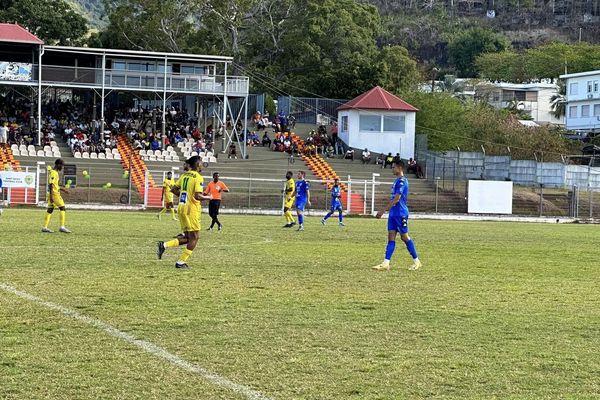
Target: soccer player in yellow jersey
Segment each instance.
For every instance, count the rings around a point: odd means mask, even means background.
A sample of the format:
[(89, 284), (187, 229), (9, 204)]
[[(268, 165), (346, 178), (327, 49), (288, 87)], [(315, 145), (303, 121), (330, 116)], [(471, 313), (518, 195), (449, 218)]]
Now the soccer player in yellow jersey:
[(286, 180), (284, 196), (284, 215), (286, 219), (286, 225), (282, 226), (285, 228), (289, 228), (293, 227), (296, 223), (292, 214), (291, 210), (294, 204), (295, 200), (295, 191), (296, 187), (292, 172), (288, 171), (286, 174)]
[(183, 245), (187, 245), (176, 264), (175, 267), (181, 269), (188, 269), (187, 261), (193, 252), (197, 244), (199, 237), (201, 214), (201, 200), (211, 200), (211, 197), (203, 195), (203, 178), (200, 173), (202, 167), (201, 158), (197, 156), (193, 156), (185, 162), (189, 165), (190, 170), (181, 175), (177, 182), (172, 188), (172, 192), (179, 196), (178, 213), (181, 227), (186, 236), (165, 242), (159, 241), (157, 251), (158, 258), (161, 259), (167, 248), (176, 247)]
[(61, 192), (68, 193), (66, 189), (60, 187), (59, 182), (60, 181), (59, 172), (64, 168), (64, 161), (58, 158), (55, 162), (54, 167), (48, 171), (47, 192), (47, 202), (48, 206), (44, 220), (44, 224), (41, 231), (45, 233), (52, 233), (53, 231), (48, 228), (54, 208), (58, 208), (60, 212), (60, 227), (59, 231), (65, 233), (71, 233), (71, 231), (65, 227), (66, 210), (64, 201), (61, 196)]
[(167, 210), (171, 210), (172, 218), (173, 220), (177, 220), (175, 214), (175, 210), (173, 206), (173, 193), (171, 190), (175, 183), (174, 179), (172, 177), (172, 173), (168, 171), (166, 178), (163, 183), (162, 195), (164, 202), (164, 207), (157, 216), (160, 221), (161, 215), (165, 213)]

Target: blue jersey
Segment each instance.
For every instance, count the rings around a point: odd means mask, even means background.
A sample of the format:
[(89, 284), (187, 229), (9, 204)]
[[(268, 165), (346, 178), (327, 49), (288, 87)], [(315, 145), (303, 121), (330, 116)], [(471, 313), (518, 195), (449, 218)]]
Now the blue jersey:
[(334, 186), (331, 190), (331, 205), (332, 209), (339, 208), (341, 208), (341, 190), (339, 186)]
[(296, 192), (297, 202), (305, 202), (308, 198), (308, 192), (310, 188), (310, 183), (305, 180), (300, 180), (296, 181)]
[(400, 195), (399, 202), (390, 209), (389, 213), (390, 217), (408, 217), (409, 213), (407, 202), (409, 190), (408, 184), (408, 180), (404, 177), (398, 177), (392, 186), (391, 192), (390, 199), (393, 199), (396, 195)]

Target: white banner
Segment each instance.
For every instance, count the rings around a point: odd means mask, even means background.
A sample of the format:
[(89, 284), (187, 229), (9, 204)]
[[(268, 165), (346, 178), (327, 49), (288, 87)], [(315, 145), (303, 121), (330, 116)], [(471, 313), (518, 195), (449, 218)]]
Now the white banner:
[(32, 81), (32, 71), (33, 67), (32, 64), (24, 63), (4, 62), (0, 62), (0, 80), (19, 81)]
[(23, 172), (3, 171), (0, 174), (0, 187), (13, 188), (28, 188), (35, 189), (36, 185), (36, 173)]
[(489, 181), (469, 180), (468, 185), (468, 212), (482, 214), (512, 214), (513, 181)]

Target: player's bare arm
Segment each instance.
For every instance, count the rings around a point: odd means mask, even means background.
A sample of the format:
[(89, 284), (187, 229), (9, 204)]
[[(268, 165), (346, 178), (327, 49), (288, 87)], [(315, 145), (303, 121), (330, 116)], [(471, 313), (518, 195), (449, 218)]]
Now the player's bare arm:
[(388, 212), (393, 206), (397, 204), (400, 200), (401, 195), (399, 194), (397, 194), (388, 204), (388, 205), (385, 210), (381, 210), (376, 214), (376, 218), (381, 218), (385, 212)]

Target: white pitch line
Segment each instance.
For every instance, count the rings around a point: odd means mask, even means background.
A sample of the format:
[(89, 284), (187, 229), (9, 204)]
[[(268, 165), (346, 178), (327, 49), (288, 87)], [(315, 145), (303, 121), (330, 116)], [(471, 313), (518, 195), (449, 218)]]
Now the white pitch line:
[(215, 373), (209, 371), (204, 368), (189, 362), (148, 341), (138, 339), (133, 336), (114, 327), (100, 320), (83, 315), (75, 311), (54, 303), (46, 301), (40, 298), (6, 284), (0, 282), (0, 288), (4, 291), (59, 312), (64, 315), (102, 330), (114, 337), (128, 342), (153, 355), (164, 359), (168, 361), (172, 364), (202, 377), (216, 385), (230, 390), (249, 399), (256, 400), (271, 400), (267, 396), (244, 385), (238, 384)]

